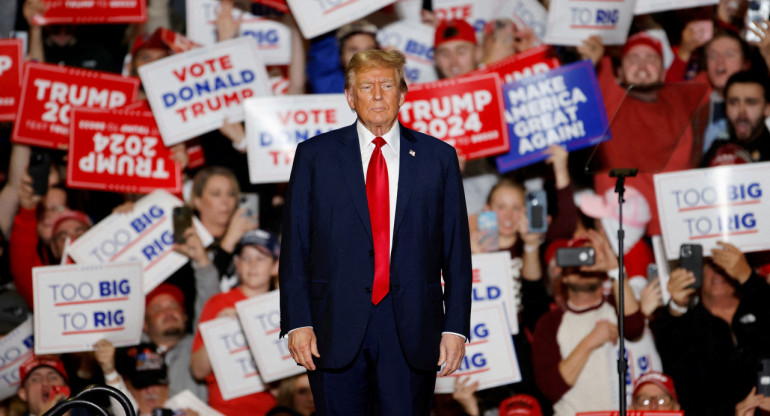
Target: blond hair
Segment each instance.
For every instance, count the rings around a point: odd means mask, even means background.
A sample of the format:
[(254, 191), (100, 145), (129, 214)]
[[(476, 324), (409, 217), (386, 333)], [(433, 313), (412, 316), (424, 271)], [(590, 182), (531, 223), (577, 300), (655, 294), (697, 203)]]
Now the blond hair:
[(345, 75), (345, 90), (349, 90), (353, 85), (355, 81), (355, 74), (365, 70), (377, 68), (392, 68), (396, 70), (399, 84), (400, 91), (406, 93), (408, 89), (405, 77), (404, 68), (406, 60), (404, 54), (396, 50), (384, 51), (374, 49), (357, 53), (352, 57), (346, 68)]

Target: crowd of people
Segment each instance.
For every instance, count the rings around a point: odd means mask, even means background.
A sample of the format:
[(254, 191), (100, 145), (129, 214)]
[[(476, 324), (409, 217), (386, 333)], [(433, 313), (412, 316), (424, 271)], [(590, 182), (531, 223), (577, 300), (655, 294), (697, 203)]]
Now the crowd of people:
[[(682, 410), (688, 415), (752, 415), (770, 411), (770, 398), (757, 389), (758, 374), (770, 356), (770, 260), (762, 253), (744, 253), (729, 241), (704, 254), (701, 288), (692, 288), (697, 276), (674, 263), (666, 288), (671, 300), (664, 304), (661, 283), (647, 276), (648, 265), (655, 262), (650, 238), (662, 233), (652, 173), (644, 171), (627, 180), (623, 219), (625, 268), (619, 271), (617, 233), (619, 222), (615, 178), (584, 173), (591, 149), (568, 153), (562, 145), (550, 145), (545, 162), (500, 174), (491, 159), (460, 160), (473, 253), (509, 252), (515, 281), (520, 332), (512, 336), (522, 377), (520, 382), (484, 390), (464, 376), (456, 377), (454, 393), (434, 395), (433, 415), (573, 415), (579, 412), (618, 408), (614, 343), (619, 342), (617, 296), (620, 280), (624, 286), (624, 324), (627, 347), (648, 353), (649, 363), (632, 374), (630, 410)], [(29, 357), (20, 367), (17, 395), (0, 403), (0, 416), (41, 416), (58, 402), (92, 383), (105, 383), (126, 392), (139, 415), (148, 415), (185, 389), (224, 415), (313, 415), (314, 409), (307, 374), (268, 384), (265, 391), (229, 400), (223, 398), (197, 324), (236, 313), (234, 303), (276, 290), (285, 183), (250, 184), (243, 123), (227, 123), (217, 130), (171, 148), (185, 175), (183, 198), (215, 242), (205, 246), (194, 226), (184, 231), (184, 239), (173, 248), (190, 261), (146, 296), (142, 344), (117, 349), (107, 340), (98, 341), (91, 352)], [(625, 45), (605, 46), (599, 36), (588, 37), (577, 47), (549, 45), (562, 64), (585, 59), (593, 63), (614, 138), (599, 148), (598, 163), (652, 166), (666, 172), (770, 160), (770, 23), (745, 26), (746, 0), (720, 0), (720, 4), (635, 16)], [(19, 326), (34, 309), (32, 267), (61, 264), (67, 240), (74, 241), (112, 212), (130, 212), (140, 195), (66, 188), (66, 153), (10, 142), (13, 122), (0, 125), (0, 299), (0, 338)], [(148, 0), (148, 22), (128, 25), (39, 25), (34, 17), (45, 10), (44, 0), (5, 1), (0, 17), (0, 38), (21, 30), (28, 32), (27, 60), (134, 75), (139, 67), (175, 53), (158, 35), (160, 27), (184, 34), (184, 4), (174, 1)], [(267, 68), (283, 94), (344, 93), (346, 65), (355, 53), (378, 48), (379, 12), (312, 39), (304, 39), (290, 14), (253, 3), (253, 11), (285, 23), (292, 32), (292, 56), (288, 66)], [(442, 20), (430, 10), (422, 10), (420, 20), (435, 29), (433, 59), (439, 79), (453, 79), (543, 44), (534, 31), (512, 16), (500, 16), (477, 28), (463, 20)], [(527, 191), (545, 189), (549, 203), (547, 232), (531, 232), (525, 210)], [(38, 195), (28, 170), (30, 156), (42, 151), (52, 159), (47, 192)], [(219, 42), (239, 35), (233, 0), (221, 0), (216, 22)], [(556, 260), (558, 248), (592, 247), (596, 258), (594, 265), (562, 267)], [(479, 213), (492, 211), (498, 218), (493, 240), (478, 225)], [(241, 194), (258, 194), (258, 216), (239, 204)], [(189, 154), (200, 148), (206, 162), (192, 166)], [(174, 409), (179, 415), (198, 416), (193, 409)], [(118, 415), (121, 406), (104, 402)], [(759, 40), (746, 42), (746, 32)]]

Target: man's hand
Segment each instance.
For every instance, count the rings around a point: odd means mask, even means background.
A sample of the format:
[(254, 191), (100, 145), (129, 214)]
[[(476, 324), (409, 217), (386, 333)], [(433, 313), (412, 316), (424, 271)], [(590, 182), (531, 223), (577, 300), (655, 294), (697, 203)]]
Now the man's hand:
[(438, 364), (440, 366), (446, 364), (439, 375), (441, 377), (450, 375), (456, 371), (460, 366), (465, 353), (465, 340), (464, 338), (454, 334), (443, 334), (440, 345), (440, 354)]
[(115, 371), (115, 347), (111, 342), (105, 339), (102, 339), (94, 344), (94, 355), (97, 362), (105, 375), (106, 375)]
[(586, 338), (591, 348), (594, 349), (599, 347), (607, 342), (617, 343), (619, 336), (618, 329), (616, 325), (606, 320), (601, 320), (596, 322), (595, 326), (591, 333), (588, 334)]
[(736, 280), (741, 284), (746, 282), (751, 275), (752, 270), (743, 253), (735, 246), (729, 243), (721, 241), (716, 242), (723, 248), (716, 248), (712, 249), (712, 257), (715, 264), (720, 267), (726, 272), (728, 276)]
[[(678, 268), (671, 273), (667, 288), (671, 296), (671, 300), (681, 307), (685, 307), (689, 304), (690, 298), (695, 292), (695, 289), (688, 287), (696, 281), (694, 274), (686, 269)], [(672, 312), (676, 317), (680, 314)]]
[(288, 334), (289, 339), (288, 344), (291, 355), (295, 362), (310, 371), (314, 371), (316, 367), (313, 361), (313, 356), (320, 357), (317, 347), (317, 340), (313, 330), (310, 326), (303, 328), (299, 328)]
[(662, 294), (662, 290), (659, 279), (656, 279), (651, 282), (642, 290), (640, 298), (640, 307), (644, 315), (648, 317), (651, 316), (658, 307), (663, 306)]

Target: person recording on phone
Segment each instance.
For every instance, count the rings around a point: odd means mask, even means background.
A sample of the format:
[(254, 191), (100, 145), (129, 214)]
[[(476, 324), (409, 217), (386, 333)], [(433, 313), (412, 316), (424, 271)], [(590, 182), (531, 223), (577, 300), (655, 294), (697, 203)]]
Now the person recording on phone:
[[(770, 357), (770, 298), (770, 286), (749, 264), (741, 250), (728, 242), (719, 242), (719, 247), (711, 250), (711, 259), (703, 259), (702, 270), (687, 270), (682, 267), (672, 270), (667, 288), (672, 297), (667, 306), (659, 308), (650, 325), (666, 372), (676, 380), (681, 406), (688, 414), (705, 415), (719, 415), (732, 414), (736, 405), (756, 386), (761, 360)], [(679, 263), (698, 263), (689, 259), (697, 256), (697, 251), (683, 246)], [(697, 285), (699, 271), (702, 271), (702, 283)], [(694, 302), (697, 294), (700, 302)]]
[[(587, 230), (587, 239), (573, 239), (566, 249), (559, 249), (556, 254), (557, 263), (561, 268), (561, 280), (566, 289), (566, 301), (564, 307), (550, 311), (536, 324), (532, 349), (532, 357), (537, 385), (546, 397), (554, 403), (553, 408), (555, 416), (573, 415), (577, 412), (606, 410), (618, 407), (613, 394), (617, 389), (617, 373), (615, 363), (617, 351), (613, 345), (618, 342), (617, 309), (605, 300), (602, 290), (602, 283), (608, 278), (612, 279), (613, 292), (617, 300), (618, 286), (618, 260), (607, 238), (597, 230)], [(644, 330), (645, 320), (626, 278), (624, 280), (624, 309), (625, 338), (630, 340), (639, 337)]]

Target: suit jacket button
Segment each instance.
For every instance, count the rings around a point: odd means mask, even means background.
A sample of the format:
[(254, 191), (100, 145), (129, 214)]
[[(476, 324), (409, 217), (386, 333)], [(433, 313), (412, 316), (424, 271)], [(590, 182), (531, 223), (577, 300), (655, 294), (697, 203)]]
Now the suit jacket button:
[(367, 294), (371, 294), (372, 290), (372, 288), (371, 287), (367, 287), (366, 286), (365, 291)]

